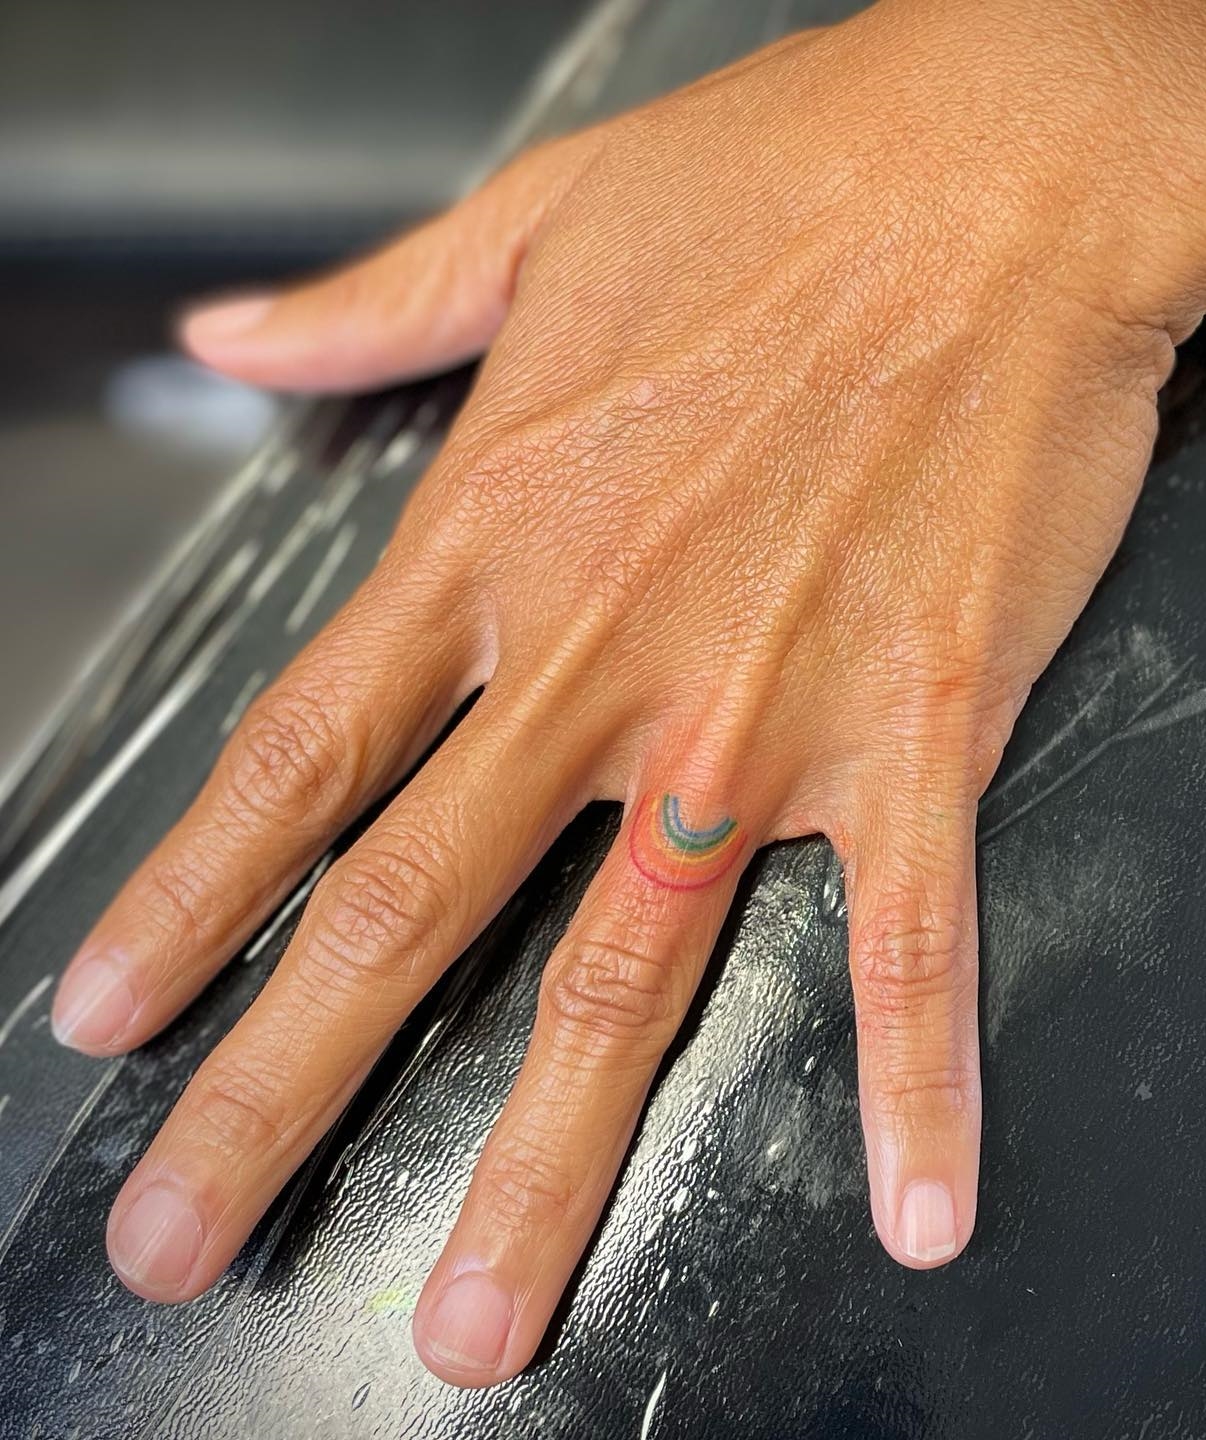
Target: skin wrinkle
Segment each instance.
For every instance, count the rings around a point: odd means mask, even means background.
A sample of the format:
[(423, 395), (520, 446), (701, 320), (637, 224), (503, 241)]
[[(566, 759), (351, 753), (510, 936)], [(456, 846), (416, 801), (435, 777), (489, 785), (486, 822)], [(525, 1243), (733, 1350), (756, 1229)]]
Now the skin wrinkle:
[(756, 428), (757, 422), (761, 419), (761, 415), (755, 414), (749, 422), (750, 428)]
[[(166, 1023), (300, 864), (437, 725), (470, 675), (486, 692), (355, 848), (318, 883), (295, 938), (259, 999), (186, 1094), (116, 1202), (118, 1221), (149, 1177), (184, 1167), (209, 1236), (186, 1291), (210, 1285), (380, 1047), (581, 805), (596, 797), (624, 802), (621, 833), (549, 962), (531, 1043), (450, 1239), (417, 1305), (414, 1338), (427, 1364), (454, 1384), (494, 1384), (528, 1363), (595, 1226), (648, 1090), (723, 925), (748, 855), (766, 839), (823, 831), (845, 865), (864, 1130), (874, 1225), (895, 1260), (926, 1267), (967, 1245), (974, 1224), (980, 1118), (974, 841), (978, 805), (1029, 688), (1062, 640), (1113, 552), (1146, 467), (1169, 350), (1165, 316), (1184, 328), (1206, 301), (1206, 210), (1206, 146), (1168, 116), (1202, 109), (1206, 16), (1194, 0), (1172, 0), (1179, 21), (1103, 0), (884, 0), (846, 23), (777, 45), (659, 102), (521, 159), (448, 215), (347, 272), (288, 292), (238, 338), (189, 321), (193, 352), (238, 378), (301, 386), (388, 384), (493, 342), (467, 403), (365, 592), (260, 701), (231, 744), (259, 746), (248, 775), (226, 760), (191, 812), (99, 923), (100, 942), (129, 945), (154, 917), (159, 955), (130, 952), (145, 995), (137, 1038)], [(448, 1280), (486, 1269), (507, 1298), (501, 1362), (459, 1369), (439, 1359), (438, 1305)], [(741, 828), (742, 854), (696, 889), (673, 889), (655, 831), (633, 839), (666, 795), (678, 798), (686, 834), (730, 818)], [(155, 887), (206, 846), (193, 904), (163, 915)], [(901, 1208), (909, 1192), (941, 1196), (934, 1214), (956, 1228), (921, 1244)], [(289, 1133), (287, 1152), (225, 1154), (259, 1118)], [(204, 1086), (226, 1066), (228, 1093), (209, 1118), (226, 1136), (205, 1147)]]

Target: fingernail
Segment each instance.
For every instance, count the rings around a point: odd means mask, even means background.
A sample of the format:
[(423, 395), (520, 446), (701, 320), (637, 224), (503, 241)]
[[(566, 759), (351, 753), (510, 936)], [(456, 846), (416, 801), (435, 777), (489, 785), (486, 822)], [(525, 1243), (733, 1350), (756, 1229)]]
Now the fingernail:
[(513, 1303), (512, 1296), (487, 1273), (469, 1272), (457, 1276), (446, 1285), (422, 1331), (425, 1346), (434, 1356), (458, 1368), (489, 1371), (496, 1369), (501, 1361), (511, 1326)]
[(192, 309), (184, 318), (183, 325), (190, 342), (202, 343), (233, 338), (254, 329), (267, 315), (274, 303), (275, 297), (265, 293), (245, 296)]
[(957, 1244), (954, 1202), (950, 1190), (943, 1184), (928, 1179), (911, 1182), (906, 1188), (901, 1198), (896, 1235), (897, 1244), (910, 1257), (920, 1262), (937, 1261), (954, 1254)]
[(61, 1043), (69, 1046), (106, 1047), (114, 1043), (128, 1027), (134, 1012), (134, 997), (122, 968), (112, 960), (92, 957), (72, 970), (61, 986), (54, 1002), (51, 1022), (53, 1035)]
[(113, 1265), (123, 1277), (156, 1291), (172, 1292), (180, 1290), (188, 1280), (201, 1248), (204, 1231), (197, 1213), (173, 1184), (157, 1182), (148, 1186), (121, 1214), (109, 1238), (109, 1252)]

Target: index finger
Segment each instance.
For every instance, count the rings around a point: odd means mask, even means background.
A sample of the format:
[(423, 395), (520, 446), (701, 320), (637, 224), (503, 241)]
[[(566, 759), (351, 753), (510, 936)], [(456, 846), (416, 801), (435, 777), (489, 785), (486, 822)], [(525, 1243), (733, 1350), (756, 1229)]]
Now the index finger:
[(58, 1040), (91, 1054), (114, 1054), (143, 1043), (194, 998), (343, 828), (403, 773), (444, 724), (465, 691), (468, 640), (444, 594), (417, 579), (406, 588), (406, 609), (399, 614), (393, 576), (379, 570), (244, 716), (195, 802), (119, 892), (67, 968), (55, 998), (52, 1023)]

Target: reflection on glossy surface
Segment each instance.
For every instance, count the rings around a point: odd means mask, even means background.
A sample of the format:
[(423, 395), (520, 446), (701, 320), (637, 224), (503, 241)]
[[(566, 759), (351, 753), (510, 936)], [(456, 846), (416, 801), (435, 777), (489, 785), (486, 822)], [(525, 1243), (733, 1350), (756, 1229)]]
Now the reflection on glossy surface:
[[(275, 669), (372, 564), (390, 519), (460, 398), (460, 382), (440, 382), (401, 398), (321, 408), (261, 460), (240, 525), (211, 560), (221, 572), (253, 535), (257, 557), (230, 589), (214, 632), (177, 679), (130, 712), (89, 768), (88, 804), (67, 814), (0, 891), (0, 1096), (0, 1349), (7, 1361), (0, 1392), (21, 1429), (101, 1435), (716, 1436), (1126, 1436), (1156, 1415), (1162, 1435), (1195, 1436), (1202, 1413), (1195, 1348), (1205, 1264), (1199, 1239), (1206, 1070), (1195, 1035), (1206, 997), (1196, 941), (1203, 920), (1203, 765), (1195, 738), (1206, 708), (1206, 445), (1189, 446), (1152, 475), (1117, 563), (1034, 696), (983, 810), (981, 856), (987, 1122), (980, 1226), (968, 1252), (947, 1270), (917, 1274), (893, 1265), (873, 1237), (865, 1201), (840, 875), (823, 841), (777, 845), (755, 860), (689, 1021), (656, 1089), (614, 1201), (537, 1366), (498, 1390), (462, 1393), (440, 1385), (413, 1357), (408, 1319), (523, 1054), (541, 967), (617, 828), (614, 807), (593, 807), (571, 827), (520, 894), (403, 1031), (345, 1117), (213, 1292), (186, 1308), (151, 1308), (121, 1288), (103, 1260), (103, 1216), (123, 1177), (201, 1058), (244, 1008), (283, 949), (317, 871), (188, 1014), (145, 1050), (102, 1066), (56, 1049), (47, 1034), (48, 979), (144, 847), (195, 790), (250, 682)], [(352, 524), (355, 537), (298, 633), (288, 623), (334, 539)]]
[[(240, 708), (369, 570), (398, 509), (463, 395), (464, 375), (373, 400), (317, 406), (280, 434), (244, 477), (240, 502), (174, 600), (176, 619), (135, 669), (110, 726), (18, 847), (0, 896), (0, 1410), (13, 1435), (233, 1437), (392, 1436), (456, 1440), (874, 1437), (1191, 1438), (1206, 1432), (1200, 1323), (1206, 1278), (1199, 1199), (1206, 1187), (1206, 1060), (1202, 1052), (1206, 775), (1199, 732), (1206, 710), (1206, 445), (1194, 436), (1205, 409), (1187, 366), (1163, 450), (1116, 561), (1026, 709), (980, 819), (986, 1140), (979, 1225), (968, 1251), (943, 1271), (905, 1271), (881, 1251), (867, 1215), (840, 871), (823, 841), (778, 844), (755, 859), (682, 1034), (655, 1090), (614, 1200), (535, 1367), (497, 1390), (458, 1392), (438, 1383), (413, 1356), (408, 1321), (524, 1052), (541, 968), (617, 829), (616, 808), (596, 805), (575, 822), (501, 916), (405, 1027), (342, 1119), (214, 1290), (186, 1308), (152, 1308), (125, 1291), (108, 1271), (101, 1244), (107, 1205), (199, 1061), (247, 1004), (283, 951), (317, 871), (188, 1013), (143, 1051), (102, 1065), (56, 1049), (46, 1030), (50, 978), (139, 856), (194, 792)], [(683, 7), (649, 7), (650, 23)]]
[(450, 201), (495, 152), (505, 118), (551, 45), (572, 28), (590, 0), (526, 0), (519, 6), (480, 0), (342, 0), (212, 0), (203, 11), (140, 0), (42, 0), (5, 6), (0, 22), (0, 495), (5, 522), (0, 528), (0, 796), (55, 722), (54, 710), (89, 663), (144, 604), (175, 553), (199, 525), (212, 524), (232, 469), (263, 437), (267, 414), (245, 395), (215, 414), (218, 394), (159, 364), (170, 342), (170, 317), (186, 297), (308, 270), (370, 243)]

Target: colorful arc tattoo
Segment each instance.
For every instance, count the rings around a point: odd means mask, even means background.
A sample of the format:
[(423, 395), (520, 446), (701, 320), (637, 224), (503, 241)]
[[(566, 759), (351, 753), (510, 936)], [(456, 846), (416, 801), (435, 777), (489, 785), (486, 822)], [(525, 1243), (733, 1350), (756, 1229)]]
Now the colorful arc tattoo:
[(727, 871), (742, 850), (743, 838), (739, 823), (729, 816), (707, 829), (693, 829), (683, 821), (679, 796), (664, 793), (660, 798), (648, 794), (640, 800), (629, 831), (629, 848), (633, 862), (642, 875), (661, 887), (680, 890), (698, 889), (711, 884)]

